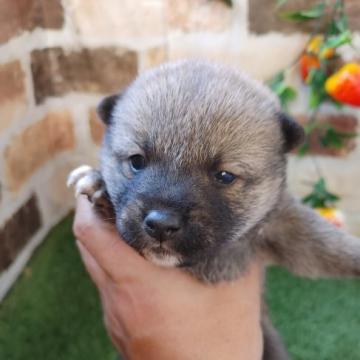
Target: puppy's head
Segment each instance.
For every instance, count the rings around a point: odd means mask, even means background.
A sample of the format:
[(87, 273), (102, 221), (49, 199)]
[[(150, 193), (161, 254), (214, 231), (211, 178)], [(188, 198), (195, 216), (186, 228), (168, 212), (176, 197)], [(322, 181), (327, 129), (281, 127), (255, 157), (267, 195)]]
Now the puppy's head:
[(184, 61), (165, 65), (142, 75), (122, 94), (107, 98), (99, 105), (99, 114), (107, 126), (102, 152), (102, 173), (116, 212), (116, 225), (125, 240), (152, 261), (165, 265), (179, 265), (189, 263), (217, 251), (221, 248), (241, 239), (249, 231), (262, 221), (274, 207), (284, 187), (285, 171), (285, 153), (299, 143), (303, 135), (302, 128), (282, 113), (277, 100), (265, 87), (235, 70), (203, 62)]

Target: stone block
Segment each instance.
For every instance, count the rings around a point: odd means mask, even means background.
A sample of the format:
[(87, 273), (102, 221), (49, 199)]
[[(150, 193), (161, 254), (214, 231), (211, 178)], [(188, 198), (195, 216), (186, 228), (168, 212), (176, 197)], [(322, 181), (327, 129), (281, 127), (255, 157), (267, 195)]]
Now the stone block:
[(19, 252), (37, 231), (41, 226), (41, 217), (36, 197), (34, 195), (27, 201), (21, 207), (5, 224), (0, 230), (0, 271), (6, 269), (15, 258)]
[(154, 47), (147, 50), (143, 53), (142, 60), (142, 69), (140, 70), (144, 70), (161, 64), (167, 61), (167, 50), (165, 46), (164, 44), (164, 46)]
[(27, 127), (24, 131), (13, 138), (10, 143), (5, 149), (4, 154), (5, 177), (8, 188), (12, 191), (18, 190), (23, 183), (39, 168), (58, 153), (69, 149), (73, 149), (75, 145), (75, 139), (72, 119), (68, 111), (49, 112), (42, 120), (41, 120)]
[(104, 133), (105, 127), (103, 123), (98, 117), (96, 111), (96, 109), (91, 109), (89, 113), (89, 122), (91, 137), (94, 143), (98, 145), (100, 145), (102, 141)]
[(125, 87), (133, 80), (137, 73), (138, 69), (137, 53), (116, 48), (110, 48), (82, 49), (78, 51), (74, 51), (66, 52), (63, 48), (56, 47), (33, 51), (31, 55), (31, 65), (33, 77), (35, 97), (37, 103), (42, 103), (48, 96), (61, 96), (69, 92), (73, 91), (97, 93), (109, 93), (117, 91)]
[(19, 61), (17, 60), (0, 65), (0, 133), (10, 125), (14, 118), (23, 114), (27, 108), (27, 104), (25, 82), (25, 75), (23, 70)]
[(0, 3), (0, 43), (3, 43), (26, 30), (30, 31), (38, 27), (48, 29), (58, 29), (62, 27), (64, 20), (64, 15), (61, 0), (2, 0)]
[(65, 0), (65, 5), (76, 26), (81, 37), (88, 38), (103, 39), (116, 38), (117, 41), (125, 42), (137, 39), (141, 40), (157, 38), (165, 36), (165, 29), (164, 8), (162, 0), (101, 0)]

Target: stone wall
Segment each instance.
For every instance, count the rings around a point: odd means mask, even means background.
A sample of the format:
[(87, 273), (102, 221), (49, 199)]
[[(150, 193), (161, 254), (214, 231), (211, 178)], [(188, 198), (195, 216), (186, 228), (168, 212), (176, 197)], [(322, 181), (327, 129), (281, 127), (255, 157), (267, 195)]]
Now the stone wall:
[[(96, 117), (94, 109), (102, 95), (123, 89), (140, 72), (161, 62), (187, 57), (202, 57), (225, 62), (244, 69), (263, 81), (288, 64), (296, 57), (308, 38), (308, 28), (295, 26), (278, 19), (274, 11), (275, 0), (236, 0), (232, 9), (219, 0), (41, 0), (12, 0), (0, 2), (0, 152), (2, 156), (0, 160), (0, 298), (4, 295), (18, 275), (33, 251), (51, 227), (70, 211), (74, 202), (72, 193), (65, 188), (65, 179), (71, 169), (82, 163), (96, 164), (98, 147), (103, 129)], [(327, 176), (331, 190), (343, 196), (341, 206), (346, 212), (351, 231), (360, 233), (360, 193), (356, 185), (360, 180), (360, 149), (353, 144), (343, 153), (326, 154), (317, 158), (318, 165)], [(299, 159), (294, 157), (290, 162), (290, 185), (299, 195), (309, 190), (303, 183), (316, 178), (315, 166), (310, 158)], [(360, 30), (360, 4), (355, 0), (347, 0), (354, 30)], [(341, 129), (344, 125), (343, 117), (329, 107), (323, 115), (324, 121), (331, 121)], [(347, 128), (356, 129), (359, 112), (346, 108)], [(307, 117), (302, 96), (292, 108), (302, 120)], [(292, 6), (301, 6), (310, 1), (292, 0)], [(313, 152), (319, 152), (314, 144)]]

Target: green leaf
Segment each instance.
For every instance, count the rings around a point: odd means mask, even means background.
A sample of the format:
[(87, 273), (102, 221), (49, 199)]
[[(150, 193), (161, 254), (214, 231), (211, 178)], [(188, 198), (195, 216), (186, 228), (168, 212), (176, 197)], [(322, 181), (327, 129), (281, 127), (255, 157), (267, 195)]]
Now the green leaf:
[(340, 17), (334, 20), (335, 24), (336, 27), (339, 33), (344, 32), (349, 30), (348, 25), (348, 19), (346, 13), (344, 13), (340, 15)]
[(324, 85), (327, 78), (325, 71), (321, 68), (311, 69), (309, 74), (308, 81), (310, 89), (309, 101), (309, 105), (311, 109), (317, 109), (328, 97), (327, 93), (326, 93)]
[(325, 72), (322, 68), (312, 68), (310, 71), (308, 79), (308, 82), (314, 87), (323, 88), (326, 80), (327, 78), (327, 76)]
[(301, 157), (306, 155), (310, 149), (310, 145), (307, 139), (299, 148), (298, 151), (298, 156), (300, 156)]
[(351, 32), (348, 30), (343, 32), (338, 35), (328, 37), (321, 48), (321, 51), (326, 49), (329, 48), (337, 48), (345, 44), (350, 44), (352, 41), (352, 36)]
[(306, 196), (302, 199), (303, 203), (307, 204), (312, 207), (329, 207), (334, 205), (340, 199), (337, 195), (332, 193), (327, 190), (325, 179), (322, 176), (317, 182), (313, 184), (313, 188), (311, 193)]
[(276, 95), (278, 96), (282, 106), (286, 111), (288, 107), (288, 103), (295, 99), (297, 95), (297, 93), (295, 89), (285, 84), (285, 79), (284, 72), (280, 72), (267, 82), (267, 84)]
[(309, 101), (309, 106), (311, 109), (315, 109), (319, 107), (320, 106), (322, 97), (320, 95), (315, 89), (311, 88), (310, 90)]
[(311, 121), (311, 122), (306, 123), (303, 127), (306, 135), (310, 135), (312, 131), (320, 127), (320, 125), (319, 123), (315, 121)]
[(345, 32), (349, 31), (348, 22), (346, 14), (344, 13), (339, 16), (339, 17), (331, 19), (328, 24), (327, 27), (325, 35), (330, 36), (338, 35)]
[(320, 141), (323, 146), (331, 148), (340, 149), (344, 147), (344, 140), (352, 138), (357, 136), (357, 133), (349, 132), (344, 132), (338, 131), (334, 128), (331, 126), (329, 126), (324, 135), (320, 136)]
[(324, 135), (319, 137), (320, 139), (321, 144), (325, 147), (340, 149), (343, 147), (343, 139), (338, 135), (334, 129), (328, 129)]
[(344, 1), (345, 0), (336, 0), (335, 4), (334, 5), (334, 10), (341, 10), (343, 9)]
[(347, 14), (345, 10), (345, 0), (336, 0), (336, 1), (332, 8), (332, 15), (327, 25), (327, 30), (326, 28), (325, 36), (339, 35), (340, 34), (350, 30), (348, 24), (348, 19)]
[(283, 89), (283, 90), (279, 95), (280, 101), (283, 108), (286, 109), (288, 108), (288, 103), (292, 101), (297, 97), (297, 93), (295, 89), (291, 87), (288, 86)]
[(267, 81), (268, 86), (273, 90), (280, 84), (284, 81), (285, 78), (284, 73), (283, 71), (280, 72), (274, 75), (271, 79)]
[(233, 5), (233, 0), (221, 0), (229, 6), (232, 7)]
[(307, 10), (295, 11), (284, 12), (280, 14), (281, 16), (282, 17), (288, 20), (295, 21), (306, 21), (315, 19), (320, 17), (324, 15), (325, 6), (325, 2), (320, 2), (311, 8)]

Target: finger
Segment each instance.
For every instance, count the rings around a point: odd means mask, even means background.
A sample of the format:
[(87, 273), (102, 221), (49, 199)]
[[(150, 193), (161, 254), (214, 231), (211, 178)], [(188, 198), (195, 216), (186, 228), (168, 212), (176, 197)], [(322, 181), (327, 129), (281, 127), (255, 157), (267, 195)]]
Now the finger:
[(76, 244), (79, 250), (80, 254), (81, 257), (86, 269), (90, 276), (92, 280), (98, 288), (102, 288), (108, 279), (108, 277), (101, 267), (99, 266), (94, 258), (82, 244), (78, 241), (76, 241)]
[(125, 277), (133, 275), (140, 271), (146, 273), (152, 265), (142, 257), (132, 248), (123, 241), (115, 229), (111, 229), (102, 222), (95, 214), (88, 200), (83, 196), (79, 196), (77, 200), (76, 212), (73, 229), (76, 237), (94, 258), (98, 264), (109, 276), (115, 280), (120, 280)]

